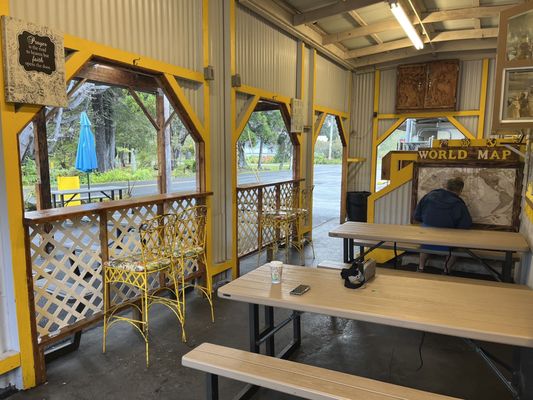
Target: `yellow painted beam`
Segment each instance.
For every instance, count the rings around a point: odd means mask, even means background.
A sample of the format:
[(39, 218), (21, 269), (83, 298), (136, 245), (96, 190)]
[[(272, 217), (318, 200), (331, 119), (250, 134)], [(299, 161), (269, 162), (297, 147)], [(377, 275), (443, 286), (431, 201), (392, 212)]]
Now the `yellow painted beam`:
[(163, 77), (178, 99), (195, 128), (202, 138), (204, 142), (208, 141), (206, 129), (200, 120), (187, 99), (182, 89), (179, 85), (174, 75), (164, 73)]
[(259, 96), (261, 98), (278, 102), (285, 103), (288, 108), (290, 109), (291, 98), (287, 96), (277, 93), (268, 91), (258, 88), (245, 85), (236, 88), (237, 92), (245, 93), (246, 94)]
[(413, 164), (410, 164), (397, 172), (393, 178), (391, 175), (391, 182), (389, 185), (377, 192), (372, 193), (368, 198), (368, 222), (374, 223), (375, 219), (375, 202), (382, 197), (403, 185), (409, 181), (413, 179)]
[(347, 158), (347, 162), (350, 163), (361, 163), (366, 161), (367, 159), (362, 157), (359, 157), (355, 158)]
[[(372, 143), (371, 166), (371, 183), (370, 192), (374, 193), (376, 185), (376, 176), (377, 154), (377, 149), (378, 127), (378, 118), (374, 117), (372, 121)], [(373, 109), (374, 115), (378, 115), (379, 109), (380, 83), (380, 70), (376, 70), (374, 74), (374, 90)]]
[[(20, 351), (19, 362), (22, 372), (23, 387), (27, 389), (36, 385), (34, 350), (32, 338), (32, 327), (35, 323), (30, 313), (28, 281), (26, 274), (26, 261), (24, 228), (22, 224), (24, 207), (22, 197), (21, 176), (18, 145), (18, 139), (12, 119), (15, 113), (14, 106), (5, 102), (4, 64), (0, 62), (0, 98), (1, 132), (3, 140), (4, 156), (4, 167), (6, 172), (6, 194), (5, 199), (8, 213), (9, 235), (11, 251), (14, 290)], [(9, 16), (9, 0), (0, 0), (0, 14)], [(4, 57), (3, 51), (0, 47), (0, 60)]]
[(17, 368), (21, 365), (21, 361), (20, 352), (10, 351), (1, 355), (0, 362), (0, 376), (16, 368)]
[(203, 73), (163, 62), (147, 57), (125, 51), (101, 44), (74, 36), (66, 34), (64, 36), (65, 49), (76, 50), (93, 54), (95, 58), (103, 60), (110, 60), (124, 64), (141, 68), (147, 71), (158, 73), (163, 73), (175, 76), (179, 78), (201, 83), (205, 82), (204, 81)]
[(325, 113), (320, 113), (315, 123), (313, 135), (313, 143), (315, 143), (323, 125), (327, 114)]
[[(233, 236), (232, 245), (232, 277), (233, 279), (237, 278), (238, 250), (237, 208), (237, 152), (235, 146), (231, 150), (231, 165), (232, 187), (232, 232)], [(236, 72), (236, 7), (235, 0), (229, 0), (229, 10), (230, 50), (230, 73), (232, 77)], [(236, 115), (237, 111), (236, 102), (236, 90), (232, 86), (231, 91), (230, 113), (231, 127), (231, 133), (235, 132), (236, 128)]]
[(235, 147), (241, 134), (245, 128), (260, 99), (259, 96), (256, 95), (252, 97), (247, 105), (246, 109), (242, 115), (240, 120), (237, 125), (234, 131), (232, 136)]
[(402, 117), (409, 118), (423, 118), (446, 117), (450, 117), (479, 116), (480, 114), (480, 110), (464, 110), (462, 111), (442, 111), (420, 112), (413, 113), (391, 114), (378, 114), (377, 117), (379, 119), (394, 119)]
[(487, 91), (488, 83), (489, 63), (489, 59), (485, 58), (483, 61), (482, 74), (480, 96), (480, 100), (479, 109), (480, 113), (478, 119), (477, 138), (483, 138), (484, 134), (485, 120), (486, 109)]
[(448, 116), (448, 120), (467, 138), (473, 140), (471, 139), (475, 139), (475, 135), (473, 134), (463, 125), (454, 117), (450, 116)]
[[(405, 122), (406, 118), (401, 117), (395, 122), (394, 122), (392, 126), (385, 131), (382, 135), (377, 137), (376, 142), (376, 146), (378, 146), (386, 139), (400, 126)], [(378, 134), (379, 136), (379, 131)]]
[(230, 261), (226, 261), (226, 262), (214, 264), (210, 269), (210, 272), (212, 276), (218, 275), (219, 274), (232, 268), (234, 263)]
[(338, 116), (343, 118), (347, 118), (349, 117), (349, 113), (333, 109), (333, 108), (317, 105), (315, 105), (315, 111), (333, 115), (334, 116)]

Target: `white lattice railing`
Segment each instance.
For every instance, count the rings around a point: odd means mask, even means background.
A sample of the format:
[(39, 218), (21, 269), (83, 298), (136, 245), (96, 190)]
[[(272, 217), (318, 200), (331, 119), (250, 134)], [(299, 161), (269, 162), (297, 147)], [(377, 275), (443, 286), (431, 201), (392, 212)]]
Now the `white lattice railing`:
[[(138, 229), (145, 220), (163, 213), (177, 213), (191, 206), (205, 204), (205, 198), (212, 193), (188, 193), (159, 195), (113, 202), (88, 204), (74, 207), (31, 212), (25, 214), (26, 237), (29, 265), (33, 287), (33, 301), (32, 305), (36, 329), (37, 341), (42, 347), (74, 331), (78, 331), (101, 317), (103, 306), (103, 292), (102, 263), (110, 258), (118, 256), (123, 253), (140, 251)], [(119, 304), (137, 295), (136, 291), (125, 285), (112, 288), (111, 300), (112, 304)], [(167, 284), (167, 277), (159, 276), (152, 280), (152, 288), (158, 288)], [(188, 264), (187, 277), (196, 277), (197, 265)]]
[[(299, 201), (300, 184), (303, 179), (294, 180), (258, 185), (245, 185), (237, 187), (237, 220), (238, 254), (239, 258), (254, 252), (270, 243), (273, 240), (275, 232), (271, 229), (261, 229), (261, 219), (263, 210), (270, 210), (282, 208), (289, 208), (298, 207)], [(262, 236), (257, 232), (262, 231)]]

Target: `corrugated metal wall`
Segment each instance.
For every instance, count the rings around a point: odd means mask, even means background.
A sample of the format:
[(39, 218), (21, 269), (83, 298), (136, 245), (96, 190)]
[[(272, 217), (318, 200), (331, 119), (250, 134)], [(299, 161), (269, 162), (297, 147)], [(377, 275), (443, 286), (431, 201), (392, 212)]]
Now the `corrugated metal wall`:
[(320, 55), (317, 55), (316, 60), (317, 65), (316, 72), (317, 70), (316, 90), (315, 103), (318, 105), (331, 108), (343, 112), (349, 112), (349, 86), (350, 72), (332, 62)]
[(396, 68), (392, 69), (385, 69), (380, 71), (380, 88), (379, 105), (378, 112), (381, 114), (395, 114), (396, 99), (397, 79), (397, 75)]
[(370, 191), (371, 164), (372, 144), (372, 125), (374, 93), (374, 72), (367, 72), (358, 74), (354, 73), (352, 79), (352, 90), (353, 96), (350, 126), (350, 140), (349, 157), (363, 157), (367, 160), (362, 163), (350, 163), (348, 167), (348, 183), (347, 187), (348, 191)]
[(295, 98), (296, 88), (297, 41), (243, 7), (237, 6), (236, 15), (236, 72), (241, 75), (242, 84), (251, 86)]
[(190, 69), (200, 71), (202, 67), (202, 1), (194, 0), (90, 0), (10, 0), (10, 13), (13, 17), (53, 27), (63, 32), (121, 49)]
[(374, 223), (397, 224), (410, 224), (411, 206), (412, 182), (408, 182), (395, 190), (380, 198), (375, 202), (374, 211)]
[(460, 78), (458, 90), (458, 110), (479, 110), (483, 62), (480, 58), (479, 60), (465, 60), (460, 63)]
[(225, 117), (230, 114), (229, 104), (225, 100), (225, 93), (227, 81), (225, 74), (224, 42), (220, 39), (226, 35), (224, 25), (223, 2), (217, 1), (209, 1), (209, 61), (215, 71), (215, 80), (209, 82), (210, 94), (210, 126), (211, 148), (211, 170), (213, 194), (212, 198), (213, 236), (213, 258), (216, 263), (224, 261), (231, 258), (232, 235), (231, 226), (231, 212), (229, 212), (232, 203), (231, 176), (231, 157), (227, 156), (231, 147), (231, 135), (225, 135)]
[(464, 117), (456, 117), (457, 121), (465, 127), (472, 135), (477, 136), (478, 124), (478, 120), (480, 119), (476, 116), (468, 116)]

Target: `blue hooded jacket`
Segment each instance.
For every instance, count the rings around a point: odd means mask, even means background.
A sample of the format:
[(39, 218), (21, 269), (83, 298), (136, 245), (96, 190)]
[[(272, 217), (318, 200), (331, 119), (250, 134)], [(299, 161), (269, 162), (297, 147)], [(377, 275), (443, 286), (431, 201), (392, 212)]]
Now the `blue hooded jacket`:
[(437, 189), (428, 193), (420, 200), (415, 209), (414, 219), (421, 222), (425, 225), (433, 227), (452, 228), (459, 228), (464, 229), (472, 227), (472, 220), (467, 207), (463, 200), (456, 193), (443, 189)]

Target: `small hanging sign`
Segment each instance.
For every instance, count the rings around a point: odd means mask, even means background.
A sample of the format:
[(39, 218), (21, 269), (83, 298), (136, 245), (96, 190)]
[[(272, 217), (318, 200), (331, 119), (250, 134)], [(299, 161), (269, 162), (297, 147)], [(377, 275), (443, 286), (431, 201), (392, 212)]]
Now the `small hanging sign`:
[(304, 113), (303, 100), (296, 98), (291, 98), (291, 124), (290, 131), (293, 132), (299, 132), (297, 133), (303, 132), (304, 126)]
[(44, 105), (48, 106), (63, 107), (68, 106), (65, 78), (65, 62), (63, 38), (61, 34), (49, 28), (2, 15), (5, 92), (7, 102)]

